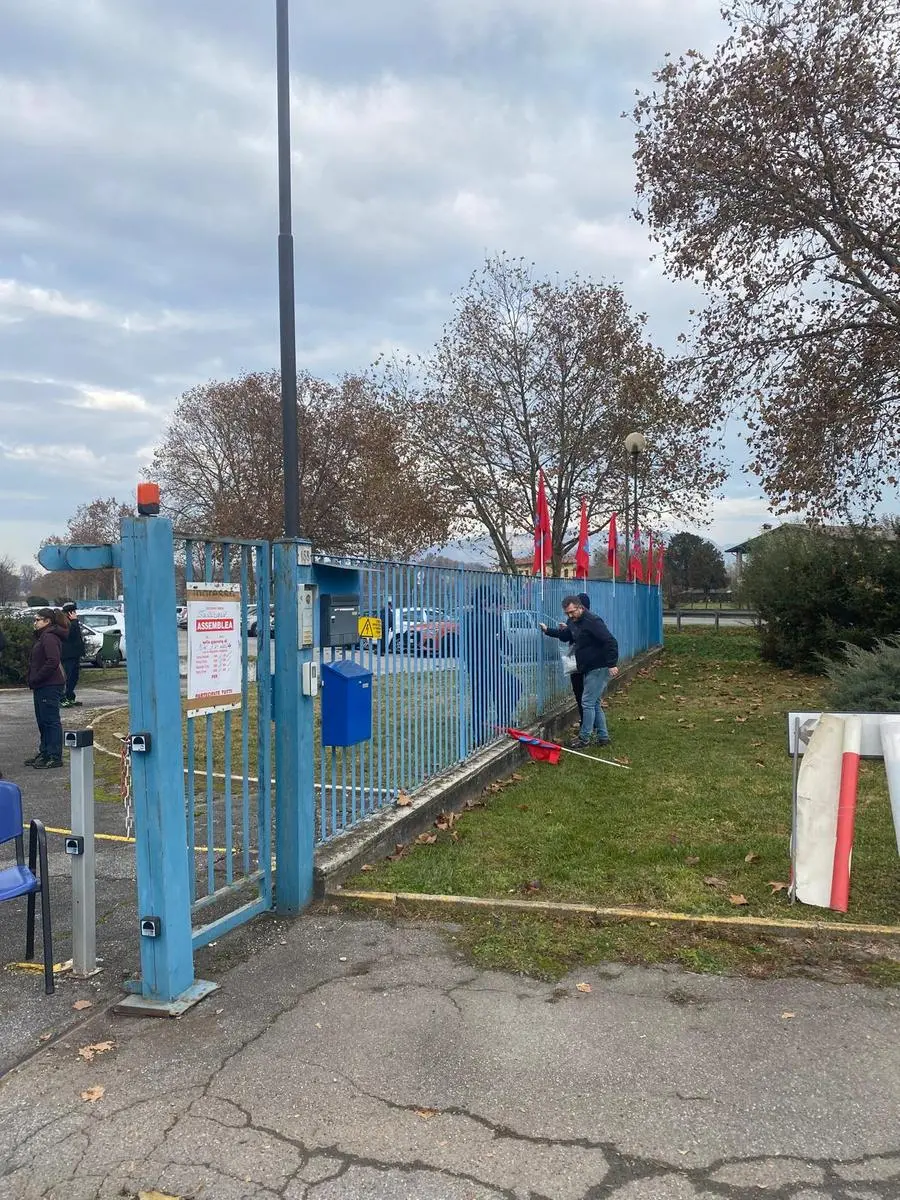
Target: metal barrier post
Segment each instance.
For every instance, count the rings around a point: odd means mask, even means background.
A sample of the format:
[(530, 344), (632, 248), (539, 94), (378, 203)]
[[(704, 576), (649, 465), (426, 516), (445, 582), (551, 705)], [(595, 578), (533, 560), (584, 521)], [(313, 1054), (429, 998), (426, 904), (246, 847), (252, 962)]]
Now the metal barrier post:
[(73, 975), (84, 978), (98, 971), (96, 956), (96, 890), (95, 871), (93, 730), (86, 730), (65, 732), (65, 744), (70, 750), (71, 811), (70, 825), (71, 833), (65, 840), (65, 849), (72, 863), (73, 946)]
[[(308, 541), (286, 540), (274, 544), (276, 646), (274, 695), (276, 770), (276, 867), (275, 896), (277, 912), (284, 914), (298, 913), (312, 900), (315, 832), (313, 761), (313, 729), (314, 695), (318, 685), (313, 664), (315, 608), (312, 594), (305, 590), (312, 582), (312, 547)], [(304, 618), (305, 600), (308, 596), (313, 610)]]

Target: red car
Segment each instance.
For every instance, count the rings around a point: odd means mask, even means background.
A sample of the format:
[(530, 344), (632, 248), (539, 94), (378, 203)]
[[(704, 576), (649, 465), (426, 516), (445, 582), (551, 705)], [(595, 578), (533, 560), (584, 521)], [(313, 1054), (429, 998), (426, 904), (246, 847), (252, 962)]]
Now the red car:
[(407, 644), (410, 651), (424, 655), (445, 656), (455, 656), (458, 652), (458, 622), (438, 613), (433, 619), (410, 625), (407, 636)]

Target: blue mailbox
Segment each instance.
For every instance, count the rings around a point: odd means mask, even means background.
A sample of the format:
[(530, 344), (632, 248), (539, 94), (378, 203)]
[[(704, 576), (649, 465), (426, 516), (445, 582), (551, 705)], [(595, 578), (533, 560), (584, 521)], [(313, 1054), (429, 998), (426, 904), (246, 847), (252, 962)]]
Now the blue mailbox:
[(322, 665), (321, 739), (324, 746), (348, 746), (372, 739), (372, 672), (352, 660), (346, 659)]

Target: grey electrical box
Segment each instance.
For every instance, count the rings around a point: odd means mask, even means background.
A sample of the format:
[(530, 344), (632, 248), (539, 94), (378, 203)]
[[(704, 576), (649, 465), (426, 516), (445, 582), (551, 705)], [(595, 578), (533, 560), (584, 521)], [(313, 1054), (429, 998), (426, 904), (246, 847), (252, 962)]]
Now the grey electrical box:
[(320, 594), (320, 644), (324, 647), (344, 647), (357, 646), (360, 640), (358, 627), (359, 607), (359, 594)]

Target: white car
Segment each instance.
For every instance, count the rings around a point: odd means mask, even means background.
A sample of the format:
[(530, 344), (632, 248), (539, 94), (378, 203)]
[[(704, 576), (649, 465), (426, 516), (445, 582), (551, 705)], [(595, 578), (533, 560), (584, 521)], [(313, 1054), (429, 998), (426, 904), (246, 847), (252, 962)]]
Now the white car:
[(104, 632), (116, 630), (121, 634), (119, 646), (120, 661), (125, 661), (127, 657), (125, 624), (123, 614), (115, 609), (86, 609), (78, 613), (78, 618), (84, 630), (88, 629), (102, 637)]

